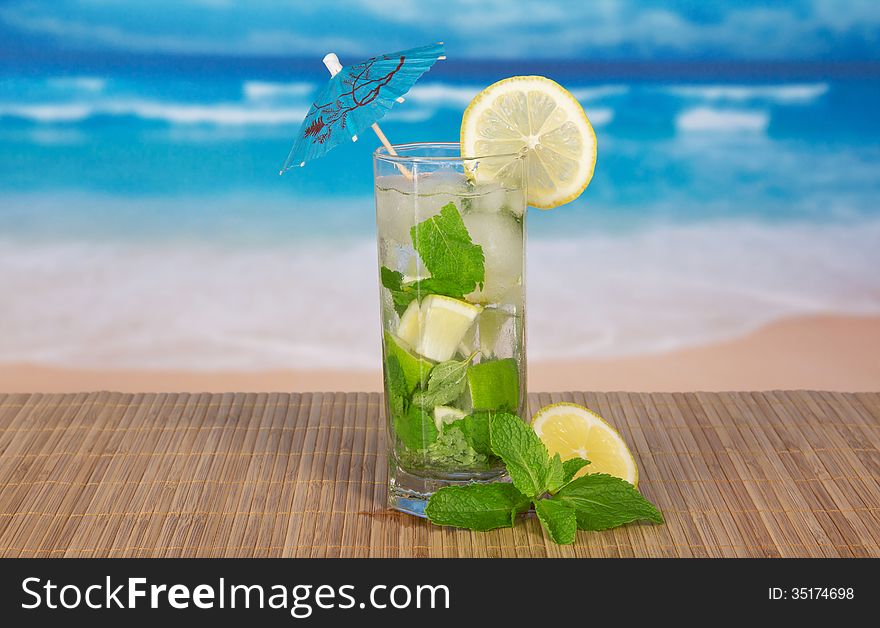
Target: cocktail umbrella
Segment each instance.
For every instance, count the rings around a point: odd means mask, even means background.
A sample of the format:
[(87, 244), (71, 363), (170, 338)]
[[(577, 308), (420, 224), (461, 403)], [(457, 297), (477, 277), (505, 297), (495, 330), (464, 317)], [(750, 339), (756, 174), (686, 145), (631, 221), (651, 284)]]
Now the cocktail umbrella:
[(403, 102), (402, 97), (438, 59), (445, 59), (442, 42), (376, 57), (355, 65), (343, 68), (335, 54), (325, 55), (324, 62), (331, 74), (331, 79), (315, 99), (299, 130), (296, 141), (281, 169), (281, 173), (294, 166), (303, 166), (307, 161), (321, 157), (345, 140), (356, 141), (358, 134), (368, 127), (372, 128), (391, 154), (396, 154), (376, 122), (382, 118), (396, 102)]

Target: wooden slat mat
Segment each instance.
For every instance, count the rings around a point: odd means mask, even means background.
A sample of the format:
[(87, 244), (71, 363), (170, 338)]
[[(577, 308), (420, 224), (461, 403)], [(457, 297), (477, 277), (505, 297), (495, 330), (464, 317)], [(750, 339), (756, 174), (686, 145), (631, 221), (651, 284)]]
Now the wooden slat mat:
[(600, 533), (579, 533), (575, 546), (559, 547), (547, 541), (533, 517), (510, 529), (481, 533), (441, 528), (385, 509), (386, 460), (383, 411), (379, 394), (154, 394), (0, 395), (0, 556), (20, 556), (349, 556), (606, 557), (629, 556), (880, 556), (880, 395), (815, 392), (713, 393), (709, 394), (568, 393), (530, 395), (531, 408), (566, 399), (593, 407), (620, 430), (636, 456), (641, 472), (640, 489), (665, 512), (666, 526), (635, 525)]

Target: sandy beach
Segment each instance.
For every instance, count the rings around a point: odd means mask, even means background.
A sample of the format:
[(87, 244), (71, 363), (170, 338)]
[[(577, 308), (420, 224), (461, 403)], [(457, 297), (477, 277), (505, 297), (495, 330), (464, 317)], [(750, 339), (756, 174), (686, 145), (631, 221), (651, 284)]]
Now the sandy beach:
[[(817, 389), (839, 391), (880, 391), (880, 317), (863, 318), (818, 316), (792, 319), (772, 324), (745, 337), (705, 346), (664, 353), (611, 359), (535, 362), (529, 363), (529, 387), (531, 391), (595, 390), (623, 390), (653, 392), (715, 390)], [(0, 393), (43, 392), (47, 393), (107, 390), (124, 392), (235, 391), (373, 391), (381, 389), (380, 370), (318, 370), (310, 371), (278, 370), (246, 372), (218, 372), (78, 369), (23, 364), (0, 366)]]

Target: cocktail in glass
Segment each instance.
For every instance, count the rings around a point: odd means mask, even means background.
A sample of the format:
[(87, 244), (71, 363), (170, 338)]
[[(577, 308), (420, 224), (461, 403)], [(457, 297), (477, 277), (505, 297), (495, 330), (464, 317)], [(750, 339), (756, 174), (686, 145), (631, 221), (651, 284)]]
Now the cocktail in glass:
[(442, 486), (497, 480), (505, 469), (489, 448), (489, 416), (502, 411), (524, 417), (526, 393), (525, 318), (524, 298), (526, 186), (523, 154), (462, 158), (458, 143), (419, 143), (395, 146), (396, 155), (382, 147), (373, 154), (378, 235), (384, 380), (389, 451), (389, 507), (422, 516), (429, 496)]

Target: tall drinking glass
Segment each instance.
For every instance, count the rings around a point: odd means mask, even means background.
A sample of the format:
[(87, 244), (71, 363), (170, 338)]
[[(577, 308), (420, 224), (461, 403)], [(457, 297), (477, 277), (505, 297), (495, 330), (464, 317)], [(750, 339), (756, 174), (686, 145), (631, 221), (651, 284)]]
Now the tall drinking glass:
[(524, 244), (526, 207), (524, 159), (522, 153), (462, 159), (458, 143), (415, 143), (395, 147), (396, 156), (383, 147), (374, 152), (374, 175), (378, 233), (384, 380), (389, 450), (389, 507), (422, 516), (430, 494), (443, 486), (497, 480), (505, 469), (489, 448), (489, 417), (497, 411), (525, 417), (526, 379), (524, 283)]

